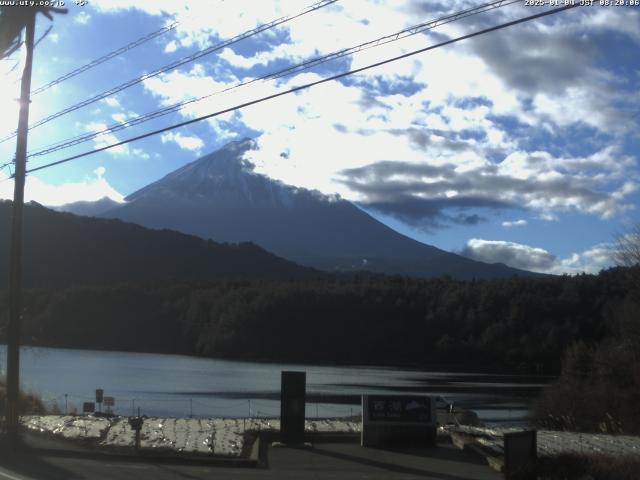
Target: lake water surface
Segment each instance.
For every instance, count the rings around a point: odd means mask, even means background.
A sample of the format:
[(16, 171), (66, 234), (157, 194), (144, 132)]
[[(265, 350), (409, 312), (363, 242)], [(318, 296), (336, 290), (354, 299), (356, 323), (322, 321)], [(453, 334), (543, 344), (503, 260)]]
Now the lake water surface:
[[(151, 416), (220, 416), (224, 417), (279, 416), (280, 371), (285, 370), (307, 371), (307, 416), (340, 416), (360, 413), (360, 395), (367, 393), (394, 393), (440, 395), (457, 405), (473, 409), (488, 423), (519, 423), (526, 415), (529, 403), (550, 378), (513, 375), (455, 372), (364, 366), (326, 366), (233, 361), (174, 355), (23, 347), (21, 355), (21, 384), (23, 389), (39, 393), (49, 407), (55, 404), (61, 412), (82, 409), (83, 402), (95, 400), (95, 388), (103, 388), (105, 395), (115, 397), (115, 413), (129, 415), (138, 412)], [(4, 375), (6, 357), (6, 346), (0, 346), (0, 369)]]

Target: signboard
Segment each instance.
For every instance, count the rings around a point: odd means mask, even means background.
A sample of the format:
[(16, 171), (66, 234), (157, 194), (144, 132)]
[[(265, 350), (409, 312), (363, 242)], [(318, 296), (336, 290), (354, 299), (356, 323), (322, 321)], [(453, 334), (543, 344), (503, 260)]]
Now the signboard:
[(437, 426), (436, 403), (434, 397), (422, 396), (376, 395), (363, 395), (362, 400), (362, 421), (361, 442), (362, 446), (392, 446), (406, 444), (414, 446), (422, 445), (427, 446), (436, 446)]
[(103, 401), (105, 406), (108, 407), (112, 407), (115, 405), (115, 401), (114, 397), (108, 396), (104, 396)]
[(103, 402), (103, 398), (104, 390), (102, 389), (96, 389), (95, 395), (96, 401), (96, 403), (100, 403), (99, 404)]
[(305, 412), (306, 396), (306, 372), (301, 372), (283, 371), (281, 374), (281, 442), (288, 444), (300, 444), (304, 443)]
[(95, 403), (93, 402), (84, 402), (83, 405), (83, 413), (93, 413), (95, 410)]
[(373, 396), (366, 396), (367, 405), (368, 421), (373, 422), (410, 422), (430, 423), (433, 419), (432, 402), (430, 397), (422, 397), (380, 396), (377, 395)]

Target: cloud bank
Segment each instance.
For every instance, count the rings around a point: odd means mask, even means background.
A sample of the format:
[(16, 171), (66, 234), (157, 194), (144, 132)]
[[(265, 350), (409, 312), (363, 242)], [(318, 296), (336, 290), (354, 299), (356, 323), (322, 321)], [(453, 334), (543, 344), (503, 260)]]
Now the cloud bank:
[(556, 274), (598, 273), (602, 269), (610, 267), (614, 264), (614, 246), (610, 244), (600, 244), (582, 252), (573, 254), (563, 260), (543, 249), (518, 243), (498, 240), (487, 240), (474, 238), (469, 240), (463, 249), (459, 253), (469, 258), (489, 263), (502, 263), (515, 268), (543, 273)]
[[(87, 178), (83, 181), (65, 183), (54, 185), (45, 182), (34, 176), (28, 176), (25, 185), (25, 202), (34, 201), (47, 206), (58, 206), (79, 201), (95, 201), (107, 197), (117, 202), (124, 202), (124, 196), (111, 186), (105, 177), (106, 169), (102, 166), (95, 169), (92, 177)], [(0, 173), (0, 198), (13, 200), (13, 181), (7, 179), (6, 175)]]

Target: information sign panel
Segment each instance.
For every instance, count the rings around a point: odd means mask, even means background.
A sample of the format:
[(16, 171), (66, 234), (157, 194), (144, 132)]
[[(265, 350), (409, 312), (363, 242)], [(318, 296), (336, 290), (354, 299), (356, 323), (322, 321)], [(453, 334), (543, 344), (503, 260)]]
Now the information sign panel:
[(375, 395), (371, 396), (367, 396), (367, 403), (368, 420), (371, 422), (389, 422), (428, 423), (433, 421), (432, 402), (430, 397), (400, 396), (382, 396)]
[(437, 420), (435, 398), (426, 396), (374, 395), (363, 395), (362, 400), (362, 422), (361, 445), (366, 446), (392, 446), (402, 444), (416, 446), (420, 445), (435, 446), (437, 433)]

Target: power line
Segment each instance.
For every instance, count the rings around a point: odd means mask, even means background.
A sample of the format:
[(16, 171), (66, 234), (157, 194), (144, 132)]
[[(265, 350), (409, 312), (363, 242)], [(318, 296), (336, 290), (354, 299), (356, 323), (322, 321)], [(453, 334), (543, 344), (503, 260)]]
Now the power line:
[[(335, 3), (340, 0), (322, 0), (315, 3), (296, 14), (280, 18), (267, 23), (238, 35), (230, 39), (196, 52), (173, 62), (165, 66), (131, 80), (53, 114), (43, 118), (29, 127), (30, 130), (62, 116), (115, 94), (139, 83), (143, 81), (179, 67), (190, 62), (245, 39), (263, 32), (312, 12)], [(0, 144), (16, 136), (17, 132), (15, 131), (0, 139)]]
[(14, 174), (11, 168), (11, 167), (16, 162), (12, 161), (11, 162), (7, 162), (1, 165), (0, 166), (0, 170), (8, 169), (9, 174), (6, 178), (0, 179), (0, 183), (2, 183), (5, 181), (9, 180), (14, 177), (13, 176)]
[(160, 29), (150, 33), (128, 44), (98, 58), (84, 65), (73, 70), (46, 84), (39, 87), (30, 94), (34, 96), (62, 82), (80, 74), (90, 69), (116, 57), (174, 29), (180, 23), (177, 21)]
[(461, 20), (468, 17), (507, 6), (516, 3), (521, 3), (521, 0), (504, 0), (491, 2), (475, 7), (464, 10), (407, 28), (395, 33), (345, 49), (340, 50), (324, 56), (314, 58), (297, 65), (284, 69), (279, 72), (263, 77), (267, 79), (275, 79), (325, 63), (329, 61), (393, 42), (427, 31), (446, 24)]
[(457, 21), (475, 15), (520, 2), (522, 0), (504, 0), (491, 2), (472, 8), (461, 11), (407, 28), (397, 32), (351, 47), (339, 50), (323, 56), (317, 57), (265, 75), (241, 82), (221, 90), (216, 91), (203, 96), (183, 101), (156, 111), (148, 113), (126, 121), (115, 124), (96, 132), (87, 133), (51, 144), (29, 155), (30, 158), (44, 155), (86, 142), (105, 134), (119, 131), (123, 129), (179, 111), (186, 106), (238, 88), (260, 81), (280, 78), (307, 70), (321, 64), (366, 50), (393, 42), (418, 34), (445, 24)]
[(491, 27), (410, 52), (362, 67), (308, 83), (231, 107), (160, 129), (140, 135), (109, 145), (66, 158), (27, 170), (27, 174), (55, 166), (126, 144), (188, 125), (246, 107), (309, 88), (324, 83), (342, 78), (419, 54), (464, 40), (527, 22), (581, 6), (578, 3), (557, 8)]
[(277, 72), (271, 73), (249, 80), (241, 82), (221, 90), (199, 97), (184, 101), (121, 123), (115, 124), (97, 132), (88, 133), (58, 142), (30, 155), (30, 157), (43, 155), (85, 142), (104, 134), (121, 130), (180, 110), (187, 105), (200, 101), (258, 81), (279, 78), (306, 70), (321, 64), (371, 48), (402, 39), (434, 28), (438, 26), (491, 10), (519, 2), (520, 0), (504, 0), (492, 2), (420, 24), (383, 37), (348, 48), (344, 49), (285, 68)]

